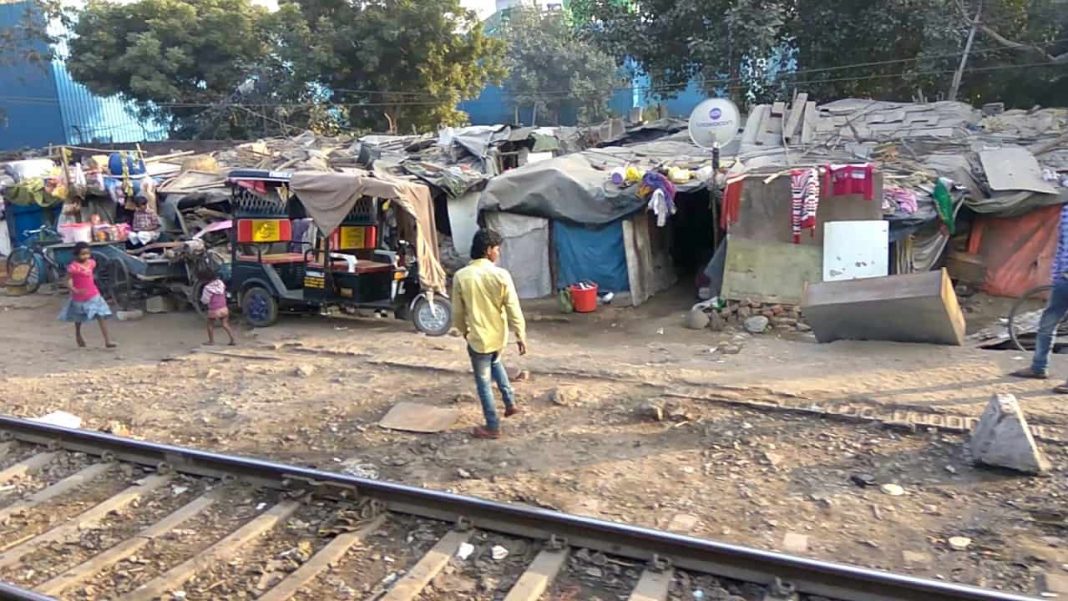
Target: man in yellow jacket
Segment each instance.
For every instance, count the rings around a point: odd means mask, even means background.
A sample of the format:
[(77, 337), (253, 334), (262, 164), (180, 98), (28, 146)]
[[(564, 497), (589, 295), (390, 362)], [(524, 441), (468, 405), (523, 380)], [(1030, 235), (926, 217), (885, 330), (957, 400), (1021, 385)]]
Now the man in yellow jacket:
[(472, 244), (470, 264), (455, 273), (452, 292), (453, 320), (467, 344), (477, 390), (487, 425), (474, 428), (473, 435), (477, 439), (499, 439), (500, 429), (491, 382), (496, 382), (505, 406), (505, 418), (520, 413), (501, 356), (507, 344), (509, 328), (515, 333), (519, 354), (527, 354), (525, 322), (512, 278), (507, 271), (494, 265), (500, 256), (501, 236), (494, 231), (482, 229), (475, 234)]

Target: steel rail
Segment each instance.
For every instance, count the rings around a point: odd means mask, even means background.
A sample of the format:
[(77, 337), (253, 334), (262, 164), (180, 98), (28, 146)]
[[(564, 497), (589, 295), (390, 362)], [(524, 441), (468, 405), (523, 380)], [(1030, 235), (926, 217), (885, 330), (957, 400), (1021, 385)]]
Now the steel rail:
[(649, 562), (668, 560), (673, 566), (732, 579), (768, 585), (778, 578), (794, 585), (799, 592), (848, 601), (1036, 601), (1034, 597), (799, 557), (526, 506), (512, 505), (449, 493), (237, 456), (127, 439), (92, 431), (69, 429), (0, 415), (0, 431), (12, 439), (95, 455), (109, 455), (118, 460), (149, 466), (165, 465), (182, 473), (212, 477), (233, 477), (271, 488), (291, 489), (303, 487), (358, 495), (382, 501), (390, 511), (443, 520), (522, 537), (553, 539), (571, 546), (584, 547), (614, 555)]
[(53, 598), (13, 586), (0, 581), (0, 600), (7, 601), (55, 601)]

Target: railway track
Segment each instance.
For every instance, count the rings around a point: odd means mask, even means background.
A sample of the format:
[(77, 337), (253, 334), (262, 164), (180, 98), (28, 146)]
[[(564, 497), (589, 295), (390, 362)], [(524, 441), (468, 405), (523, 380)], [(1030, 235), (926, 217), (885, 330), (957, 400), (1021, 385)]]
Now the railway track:
[(156, 599), (285, 599), (468, 600), (537, 601), (706, 599), (710, 601), (1024, 601), (1030, 597), (762, 551), (632, 526), (294, 466), (132, 440), (0, 416), (0, 599), (118, 599), (129, 601)]

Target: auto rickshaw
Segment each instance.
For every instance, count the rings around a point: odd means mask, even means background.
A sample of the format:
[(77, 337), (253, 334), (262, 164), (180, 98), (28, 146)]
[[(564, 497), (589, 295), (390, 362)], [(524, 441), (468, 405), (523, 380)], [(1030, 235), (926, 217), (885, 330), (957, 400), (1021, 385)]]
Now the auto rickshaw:
[(410, 318), (418, 330), (430, 336), (443, 336), (451, 328), (452, 308), (445, 292), (445, 273), (438, 260), (432, 201), (427, 186), (387, 176), (375, 176), (366, 172), (274, 172), (262, 170), (234, 170), (226, 179), (232, 195), (231, 261), (228, 294), (240, 308), (246, 321), (256, 328), (274, 325), (280, 313), (317, 312), (324, 315), (333, 309), (355, 314), (359, 309), (390, 312), (400, 319)]

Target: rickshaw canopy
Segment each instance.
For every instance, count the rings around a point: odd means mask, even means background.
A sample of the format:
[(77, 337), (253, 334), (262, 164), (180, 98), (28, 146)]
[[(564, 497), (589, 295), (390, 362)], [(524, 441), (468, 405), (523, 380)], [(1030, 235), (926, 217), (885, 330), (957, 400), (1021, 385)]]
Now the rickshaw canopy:
[(338, 228), (360, 198), (369, 197), (391, 201), (411, 220), (415, 236), (415, 248), (419, 265), (420, 284), (425, 289), (444, 295), (446, 286), (446, 274), (440, 262), (432, 197), (428, 187), (419, 183), (407, 181), (384, 174), (351, 169), (342, 172), (306, 171), (294, 172), (290, 178), (290, 188), (300, 200), (308, 216), (324, 234), (328, 235)]

